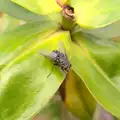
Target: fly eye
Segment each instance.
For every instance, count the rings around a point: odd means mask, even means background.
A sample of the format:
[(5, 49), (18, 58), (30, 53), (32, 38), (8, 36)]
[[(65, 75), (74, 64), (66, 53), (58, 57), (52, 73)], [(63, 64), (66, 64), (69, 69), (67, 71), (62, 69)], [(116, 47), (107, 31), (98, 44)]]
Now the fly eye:
[(53, 52), (52, 55), (53, 58), (56, 58), (57, 57), (57, 53)]

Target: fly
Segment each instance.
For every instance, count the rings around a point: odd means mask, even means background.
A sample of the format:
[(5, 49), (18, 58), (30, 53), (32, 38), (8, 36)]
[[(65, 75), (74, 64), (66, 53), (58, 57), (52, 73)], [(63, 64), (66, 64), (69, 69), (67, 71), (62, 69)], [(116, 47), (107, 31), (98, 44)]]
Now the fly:
[(64, 54), (61, 52), (57, 50), (53, 50), (55, 51), (52, 51), (51, 55), (50, 55), (52, 60), (56, 66), (57, 64), (61, 69), (61, 70), (67, 74), (69, 71), (71, 67), (71, 65), (66, 54)]
[[(40, 54), (48, 58), (54, 63), (52, 68), (52, 72), (53, 70), (54, 65), (56, 65), (60, 67), (63, 72), (67, 75), (71, 67), (71, 65), (68, 59), (67, 54), (65, 54), (57, 50), (53, 50), (49, 55), (44, 55), (46, 54), (40, 53)], [(48, 78), (51, 74), (51, 73), (46, 77)]]

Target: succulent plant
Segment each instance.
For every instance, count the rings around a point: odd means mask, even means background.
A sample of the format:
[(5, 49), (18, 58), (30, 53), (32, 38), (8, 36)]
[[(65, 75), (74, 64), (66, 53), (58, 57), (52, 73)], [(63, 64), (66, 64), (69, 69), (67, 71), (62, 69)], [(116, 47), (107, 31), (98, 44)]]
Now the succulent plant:
[[(92, 120), (96, 107), (96, 103), (98, 103), (110, 114), (120, 119), (120, 88), (119, 90), (120, 67), (119, 63), (120, 57), (120, 46), (119, 42), (114, 41), (103, 36), (99, 37), (89, 33), (90, 31), (108, 26), (120, 19), (120, 0), (51, 0), (0, 0), (0, 11), (18, 19), (25, 21), (25, 24), (14, 27), (9, 30), (6, 29), (0, 36), (0, 79), (1, 77), (0, 86), (0, 120), (28, 120), (33, 118), (37, 113), (43, 109), (55, 94), (59, 90), (64, 103), (68, 110), (70, 111), (81, 120)], [(63, 51), (58, 47), (60, 42), (63, 44), (66, 53), (60, 52), (66, 55), (71, 65), (70, 70), (66, 72), (61, 70), (60, 65), (55, 65), (52, 71), (53, 62), (48, 58), (38, 53), (38, 51), (47, 51), (50, 53), (54, 50)]]

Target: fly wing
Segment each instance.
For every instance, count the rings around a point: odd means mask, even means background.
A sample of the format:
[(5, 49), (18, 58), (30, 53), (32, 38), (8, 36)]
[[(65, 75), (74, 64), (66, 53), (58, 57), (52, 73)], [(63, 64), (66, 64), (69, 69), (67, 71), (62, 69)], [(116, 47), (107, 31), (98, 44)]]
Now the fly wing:
[(65, 46), (63, 42), (61, 41), (59, 41), (58, 44), (58, 49), (61, 53), (65, 54), (66, 57), (68, 61), (69, 60), (71, 59), (71, 56), (68, 57), (67, 52), (65, 48)]
[[(63, 42), (61, 41), (59, 41), (57, 45), (57, 49), (55, 49), (61, 52), (61, 53), (66, 54), (66, 50)], [(39, 54), (48, 58), (49, 58), (53, 57), (51, 55), (53, 51), (43, 50), (39, 50), (38, 53)]]
[(43, 56), (47, 58), (52, 60), (52, 56), (51, 53), (53, 53), (46, 50), (40, 50), (39, 49), (38, 54)]
[[(39, 50), (38, 53), (39, 54), (47, 58), (52, 60), (53, 62), (54, 60), (53, 59), (55, 58), (54, 52), (52, 51), (43, 50)], [(67, 57), (65, 46), (63, 42), (61, 41), (60, 40), (57, 44), (57, 46), (58, 46), (56, 50), (57, 50), (66, 55), (66, 59)]]
[(66, 51), (64, 43), (61, 41), (59, 41), (58, 44), (58, 49), (61, 53), (66, 54)]

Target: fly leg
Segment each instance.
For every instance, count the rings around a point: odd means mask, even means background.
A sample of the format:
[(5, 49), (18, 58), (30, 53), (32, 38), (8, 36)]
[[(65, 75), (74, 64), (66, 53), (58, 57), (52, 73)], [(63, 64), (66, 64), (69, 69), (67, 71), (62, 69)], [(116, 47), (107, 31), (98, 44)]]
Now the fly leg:
[(52, 73), (55, 65), (58, 65), (54, 63), (52, 66), (52, 70), (51, 71), (47, 76), (47, 79)]

